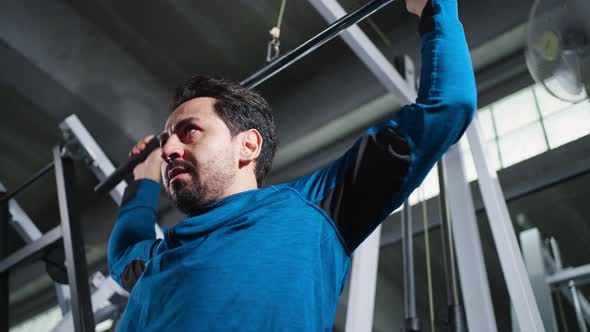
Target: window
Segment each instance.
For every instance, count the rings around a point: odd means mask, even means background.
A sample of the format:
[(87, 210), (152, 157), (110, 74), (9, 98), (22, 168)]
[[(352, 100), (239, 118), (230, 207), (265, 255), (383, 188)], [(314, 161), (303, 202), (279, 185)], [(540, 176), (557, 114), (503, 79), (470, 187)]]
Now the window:
[[(526, 88), (502, 99), (476, 112), (476, 116), (484, 144), (485, 152), (492, 167), (496, 170), (513, 165), (549, 150), (590, 134), (590, 103), (588, 99), (577, 103), (565, 102), (553, 96), (542, 86), (538, 84)], [(416, 191), (410, 198), (411, 205), (439, 194), (437, 170), (435, 166), (425, 179), (420, 190)], [(477, 179), (477, 174), (467, 139), (463, 137), (459, 143), (463, 158), (467, 180), (471, 181)]]
[(549, 144), (552, 149), (560, 146), (564, 144), (590, 134), (590, 102), (586, 100), (551, 115), (545, 118), (545, 127)]

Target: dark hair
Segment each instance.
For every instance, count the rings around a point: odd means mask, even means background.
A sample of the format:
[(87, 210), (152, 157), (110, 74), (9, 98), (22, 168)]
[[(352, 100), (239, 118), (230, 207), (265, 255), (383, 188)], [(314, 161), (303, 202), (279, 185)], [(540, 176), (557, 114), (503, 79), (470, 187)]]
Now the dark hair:
[(250, 129), (256, 129), (262, 137), (263, 141), (260, 154), (256, 161), (255, 172), (258, 187), (262, 186), (263, 181), (270, 171), (277, 144), (274, 120), (269, 104), (260, 94), (242, 86), (238, 83), (206, 76), (195, 76), (178, 85), (175, 91), (171, 107), (171, 112), (186, 101), (200, 97), (214, 97), (217, 101), (214, 105), (215, 112), (225, 123), (233, 136)]

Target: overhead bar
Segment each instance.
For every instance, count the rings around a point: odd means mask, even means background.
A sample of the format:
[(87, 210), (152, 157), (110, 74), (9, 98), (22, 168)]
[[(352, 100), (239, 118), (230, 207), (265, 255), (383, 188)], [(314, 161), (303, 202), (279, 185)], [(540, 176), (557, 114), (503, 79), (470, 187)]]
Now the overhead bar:
[[(292, 64), (306, 56), (337, 36), (346, 29), (356, 24), (394, 1), (395, 0), (373, 0), (355, 11), (343, 17), (330, 25), (324, 30), (296, 48), (290, 51), (243, 80), (240, 84), (249, 88), (254, 88)], [(111, 191), (115, 186), (131, 174), (136, 165), (144, 161), (150, 153), (159, 146), (157, 134), (147, 145), (144, 151), (138, 155), (133, 156), (94, 188), (95, 192), (104, 193)]]
[(353, 12), (341, 18), (333, 23), (327, 28), (307, 41), (256, 72), (242, 81), (241, 84), (246, 87), (253, 88), (257, 86), (292, 64), (309, 54), (336, 37), (347, 28), (358, 23), (390, 3), (394, 0), (375, 0), (370, 2)]
[(45, 166), (40, 170), (38, 171), (16, 189), (11, 192), (4, 195), (0, 198), (0, 204), (7, 202), (14, 197), (24, 190), (30, 185), (36, 181), (54, 168), (53, 162), (51, 162)]

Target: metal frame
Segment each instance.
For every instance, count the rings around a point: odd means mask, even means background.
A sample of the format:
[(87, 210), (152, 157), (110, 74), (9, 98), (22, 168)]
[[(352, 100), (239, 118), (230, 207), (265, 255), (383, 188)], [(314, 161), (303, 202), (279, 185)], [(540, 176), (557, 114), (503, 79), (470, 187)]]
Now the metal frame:
[[(75, 158), (84, 160), (90, 169), (100, 181), (106, 179), (107, 175), (115, 171), (115, 167), (102, 150), (88, 131), (83, 125), (76, 115), (72, 114), (62, 121), (59, 125), (65, 140), (65, 147), (70, 155)], [(124, 181), (117, 185), (110, 191), (110, 195), (119, 206), (122, 200), (123, 194), (126, 187), (126, 182)]]
[[(9, 209), (9, 222), (13, 228), (21, 237), (24, 241), (28, 244), (42, 237), (43, 235), (23, 209), (20, 206), (15, 199), (10, 199), (8, 203)], [(55, 282), (54, 286), (59, 305), (63, 314), (65, 314), (69, 309), (69, 291), (68, 286)], [(4, 185), (0, 182), (0, 191), (4, 190)], [(52, 161), (51, 165), (53, 165)]]
[[(329, 20), (330, 26), (301, 45), (293, 50), (282, 56), (260, 70), (256, 72), (241, 82), (242, 85), (253, 88), (275, 75), (292, 64), (320, 47), (337, 36), (342, 33), (347, 33), (346, 29), (356, 24), (377, 11), (394, 1), (395, 0), (373, 0), (350, 14), (347, 14), (342, 10), (343, 15), (338, 16), (338, 19)], [(400, 89), (399, 94), (404, 94)]]
[[(2, 304), (6, 304), (6, 308), (2, 308), (2, 331), (8, 331), (9, 321), (8, 294), (8, 274), (11, 269), (25, 262), (38, 259), (59, 240), (63, 239), (66, 262), (67, 274), (71, 292), (71, 308), (74, 319), (74, 331), (93, 331), (95, 327), (90, 304), (90, 294), (87, 275), (84, 245), (79, 217), (75, 202), (73, 161), (62, 153), (61, 147), (57, 146), (53, 150), (53, 160), (57, 189), (61, 225), (35, 239), (39, 234), (35, 230), (34, 224), (23, 223), (24, 227), (16, 227), (25, 233), (25, 239), (31, 240), (27, 245), (7, 257), (2, 253), (0, 264), (0, 273), (3, 285), (7, 292), (0, 293)], [(0, 220), (0, 233), (3, 245), (6, 246), (6, 230), (11, 218), (10, 211), (10, 200), (2, 204), (2, 216)], [(31, 232), (27, 234), (25, 226)]]
[[(91, 170), (102, 184), (117, 171), (112, 163), (88, 131), (75, 114), (72, 114), (59, 124), (59, 127), (62, 131), (65, 141), (65, 146), (69, 155), (76, 159), (82, 160)], [(121, 205), (123, 195), (127, 185), (126, 181), (121, 181), (110, 190), (110, 195), (117, 205)], [(164, 238), (163, 233), (158, 224), (154, 224), (157, 238)]]
[[(380, 235), (381, 228), (379, 226), (375, 232), (358, 247), (353, 256), (353, 267), (351, 271), (350, 284), (351, 291), (349, 294), (345, 330), (352, 331), (368, 332), (372, 331), (374, 304), (378, 262), (380, 237), (373, 238), (376, 232)], [(365, 34), (355, 25), (340, 33), (343, 39), (376, 76), (389, 92), (401, 99), (402, 103), (409, 103), (415, 100), (417, 94), (414, 84), (413, 64), (406, 57), (405, 78), (394, 68)], [(335, 1), (330, 0), (308, 0), (324, 18), (329, 24), (346, 16), (347, 12)], [(362, 297), (358, 294), (362, 288), (364, 294)], [(352, 289), (358, 290), (353, 294)], [(365, 269), (359, 268), (366, 265)]]
[[(9, 271), (0, 272), (0, 331), (9, 331), (9, 325)], [(8, 202), (0, 203), (0, 265), (8, 254), (8, 223), (10, 219), (10, 215)], [(3, 196), (6, 191), (2, 188), (0, 188), (0, 192)]]
[(497, 331), (496, 322), (489, 288), (489, 284), (482, 251), (479, 231), (470, 188), (465, 175), (463, 160), (459, 146), (455, 144), (443, 157), (444, 180), (446, 185), (445, 192), (451, 224), (451, 230), (454, 240), (456, 258), (464, 304), (468, 329), (472, 331), (490, 332)]
[[(414, 102), (416, 95), (413, 80), (401, 80), (396, 70), (386, 59), (378, 49), (358, 27), (354, 27), (342, 34), (344, 40), (362, 60), (385, 87), (389, 91), (399, 97), (406, 104)], [(491, 302), (483, 258), (479, 241), (479, 234), (476, 228), (470, 234), (468, 242), (480, 248), (478, 252), (472, 248), (467, 251), (473, 255), (466, 263), (480, 266), (475, 278), (469, 278), (471, 269), (466, 269), (467, 265), (463, 265), (463, 271), (461, 280), (479, 286), (473, 290), (479, 292), (469, 299), (478, 300), (476, 306), (467, 306), (472, 311), (478, 311), (471, 314), (471, 329), (481, 331), (497, 331)], [(344, 10), (335, 0), (309, 0), (328, 22), (344, 14)], [(463, 171), (459, 176), (459, 183), (467, 184)], [(470, 192), (468, 196), (462, 195), (472, 203)], [(472, 211), (473, 219), (475, 219), (474, 211)], [(456, 208), (451, 211), (459, 212)], [(367, 310), (362, 307), (362, 311)]]
[(417, 317), (416, 308), (415, 280), (414, 269), (413, 235), (412, 226), (412, 220), (411, 205), (406, 201), (403, 206), (402, 213), (402, 222), (403, 234), (402, 241), (403, 268), (404, 276), (403, 280), (404, 288), (405, 312), (405, 318), (401, 330), (403, 332), (416, 331), (420, 331), (420, 322)]
[[(539, 312), (534, 301), (533, 293), (525, 273), (524, 263), (520, 254), (504, 198), (495, 173), (486, 158), (477, 128), (477, 120), (466, 130), (479, 177), (479, 183), (487, 213), (491, 220), (490, 225), (511, 298), (516, 307), (515, 312), (521, 327), (527, 331), (544, 331)], [(447, 181), (449, 192), (460, 193), (464, 201), (460, 202), (449, 194), (450, 206), (455, 206), (450, 209), (453, 223), (462, 224), (453, 228), (457, 246), (461, 246), (465, 243), (471, 243), (473, 247), (463, 250), (457, 249), (457, 257), (466, 307), (469, 330), (486, 331), (497, 331), (496, 327), (479, 236), (476, 223), (473, 202), (462, 165), (456, 165), (461, 172), (455, 172), (447, 166), (448, 173), (456, 176), (456, 182)], [(341, 34), (344, 40), (375, 75), (387, 90), (397, 95), (406, 103), (414, 102), (414, 97), (408, 92), (408, 83), (391, 75), (393, 66), (389, 63), (381, 53), (356, 26)], [(329, 22), (345, 14), (344, 9), (334, 0), (309, 0), (325, 19)], [(453, 164), (453, 159), (461, 161), (460, 151), (456, 150), (453, 157), (444, 157)], [(475, 289), (465, 288), (466, 284), (478, 285)], [(465, 292), (479, 292), (471, 296), (465, 296)], [(472, 269), (474, 265), (478, 267), (475, 271)], [(465, 213), (460, 210), (470, 210)], [(467, 229), (471, 230), (468, 234)]]
[(345, 326), (345, 332), (371, 332), (372, 330), (377, 276), (379, 252), (380, 244), (381, 226), (378, 226), (371, 234), (355, 251), (352, 262), (347, 310)]
[[(582, 317), (588, 325), (590, 323), (590, 304), (582, 292), (577, 289), (578, 281), (583, 281), (588, 279), (590, 272), (587, 264), (578, 268), (569, 268), (563, 269), (561, 262), (561, 256), (556, 242), (553, 238), (550, 241), (552, 251), (550, 254), (543, 244), (543, 240), (539, 232), (535, 227), (521, 232), (520, 237), (521, 247), (526, 264), (527, 270), (531, 279), (534, 293), (538, 300), (539, 307), (543, 313), (544, 322), (550, 315), (555, 321), (555, 314), (551, 297), (541, 295), (552, 288), (558, 290), (576, 310), (576, 315)], [(571, 288), (570, 281), (574, 281), (575, 285)], [(514, 329), (514, 331), (519, 331), (522, 329)], [(576, 293), (572, 293), (574, 289)], [(577, 297), (573, 296), (577, 293)]]
[[(119, 286), (110, 276), (108, 277), (104, 276), (99, 272), (91, 278), (93, 286), (96, 288), (92, 293), (91, 297), (92, 311), (94, 314), (94, 319), (97, 324), (107, 319), (115, 317), (121, 314), (127, 301), (114, 301), (113, 299), (117, 297), (121, 299), (128, 297), (128, 293)], [(72, 310), (64, 314), (62, 320), (51, 330), (54, 332), (68, 332), (73, 330), (73, 323)]]
[(39, 259), (42, 254), (48, 249), (54, 245), (62, 238), (62, 230), (61, 226), (57, 226), (46, 233), (41, 237), (6, 257), (0, 262), (0, 273), (5, 273), (14, 268), (24, 263), (28, 263), (35, 260)]
[(550, 285), (555, 286), (561, 286), (568, 283), (570, 281), (575, 281), (577, 287), (590, 283), (590, 263), (582, 266), (573, 268), (567, 268), (557, 272), (547, 278), (546, 280)]
[(90, 290), (88, 282), (88, 273), (86, 267), (85, 249), (78, 208), (76, 204), (75, 188), (74, 167), (72, 159), (62, 154), (62, 150), (60, 146), (56, 146), (53, 150), (53, 154), (55, 169), (61, 226), (63, 233), (64, 247), (67, 266), (67, 272), (71, 295), (70, 300), (73, 317), (75, 331), (94, 331), (95, 327), (90, 300)]
[(496, 171), (491, 167), (483, 148), (478, 122), (476, 118), (466, 132), (478, 176), (478, 181), (496, 248), (510, 297), (521, 329), (532, 332), (545, 330), (541, 318), (528, 277), (505, 200), (498, 180)]
[(553, 303), (550, 284), (545, 280), (549, 273), (544, 252), (545, 252), (540, 234), (537, 229), (531, 229), (520, 233), (520, 241), (523, 255), (531, 284), (543, 321), (545, 328), (547, 332), (557, 332), (558, 330)]
[[(113, 315), (118, 315), (122, 310), (123, 305), (112, 303), (111, 298), (116, 295), (123, 297), (128, 297), (128, 293), (123, 289), (110, 277), (106, 278), (102, 277), (103, 281), (99, 282), (94, 282), (96, 289), (92, 293), (91, 300), (95, 317), (95, 321), (99, 323)], [(14, 199), (10, 199), (8, 203), (9, 207), (9, 221), (12, 226), (27, 244), (39, 239), (44, 236), (26, 213)], [(74, 327), (70, 307), (70, 297), (69, 286), (55, 282), (54, 285), (59, 306), (64, 317), (52, 331), (72, 331)], [(46, 238), (33, 246), (46, 248), (61, 239), (61, 226), (58, 226), (59, 232), (51, 231), (45, 234)], [(34, 251), (34, 248), (26, 247), (10, 256), (18, 255), (23, 256), (23, 251)], [(0, 181), (0, 191), (6, 190)], [(105, 306), (111, 307), (110, 310), (105, 311)], [(4, 270), (5, 266), (0, 266), (0, 270)], [(104, 313), (98, 315), (99, 310)]]
[[(377, 47), (369, 38), (358, 26), (355, 25), (342, 32), (341, 37), (352, 50), (376, 77), (388, 91), (399, 98), (403, 104), (413, 103), (417, 96), (414, 79), (413, 66), (406, 68), (411, 71), (405, 79), (379, 50)], [(348, 14), (336, 0), (308, 0), (312, 5), (324, 18), (329, 24)]]

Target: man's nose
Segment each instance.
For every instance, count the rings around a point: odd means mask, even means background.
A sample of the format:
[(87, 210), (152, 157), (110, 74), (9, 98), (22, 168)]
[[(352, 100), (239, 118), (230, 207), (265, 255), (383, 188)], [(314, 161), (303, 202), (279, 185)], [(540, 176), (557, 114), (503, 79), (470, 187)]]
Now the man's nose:
[(169, 162), (176, 159), (183, 157), (184, 151), (183, 145), (176, 134), (173, 134), (167, 139), (165, 143), (162, 147), (162, 154), (161, 156), (164, 161)]

